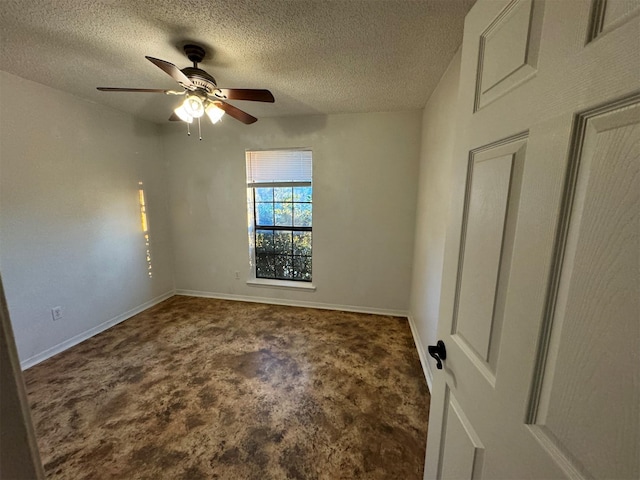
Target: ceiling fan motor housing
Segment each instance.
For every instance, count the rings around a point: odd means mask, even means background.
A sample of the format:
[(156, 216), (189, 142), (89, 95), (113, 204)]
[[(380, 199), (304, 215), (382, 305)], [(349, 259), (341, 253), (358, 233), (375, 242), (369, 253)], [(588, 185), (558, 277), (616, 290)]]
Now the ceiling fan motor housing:
[(188, 44), (183, 47), (185, 53), (189, 59), (194, 64), (193, 67), (188, 67), (181, 70), (197, 88), (205, 90), (208, 94), (213, 94), (217, 87), (214, 77), (197, 67), (198, 63), (202, 62), (206, 54), (204, 48), (198, 45)]
[(181, 70), (189, 79), (191, 82), (199, 88), (204, 89), (208, 93), (213, 94), (217, 88), (217, 84), (214, 77), (206, 72), (198, 68), (191, 67), (187, 67)]

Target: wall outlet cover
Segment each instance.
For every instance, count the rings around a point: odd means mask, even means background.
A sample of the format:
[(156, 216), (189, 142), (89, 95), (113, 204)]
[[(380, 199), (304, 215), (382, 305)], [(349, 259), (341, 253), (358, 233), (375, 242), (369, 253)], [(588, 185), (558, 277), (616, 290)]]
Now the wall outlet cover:
[(59, 320), (62, 318), (62, 307), (60, 306), (56, 306), (51, 309), (52, 318), (54, 321)]

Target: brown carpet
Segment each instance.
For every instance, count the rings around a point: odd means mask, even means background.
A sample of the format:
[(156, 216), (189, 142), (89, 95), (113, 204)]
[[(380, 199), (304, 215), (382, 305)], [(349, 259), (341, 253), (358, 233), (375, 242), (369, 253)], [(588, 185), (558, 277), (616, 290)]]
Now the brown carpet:
[(189, 297), (178, 295), (30, 369), (24, 374), (44, 467), (48, 478), (63, 479), (373, 479), (422, 479), (428, 419), (429, 396), (407, 320), (402, 318)]

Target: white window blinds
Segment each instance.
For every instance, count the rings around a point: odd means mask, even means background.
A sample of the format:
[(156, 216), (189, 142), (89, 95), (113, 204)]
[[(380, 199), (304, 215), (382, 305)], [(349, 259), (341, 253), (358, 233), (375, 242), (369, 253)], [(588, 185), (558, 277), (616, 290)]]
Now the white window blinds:
[(266, 183), (270, 184), (288, 182), (310, 184), (312, 177), (312, 152), (309, 150), (271, 150), (267, 151), (246, 151), (247, 181), (248, 186), (255, 186)]

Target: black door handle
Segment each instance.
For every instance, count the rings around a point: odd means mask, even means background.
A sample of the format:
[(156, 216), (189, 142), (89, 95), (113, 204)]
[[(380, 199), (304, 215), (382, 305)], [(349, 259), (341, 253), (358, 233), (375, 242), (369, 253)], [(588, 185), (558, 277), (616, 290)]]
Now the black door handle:
[(442, 360), (446, 360), (446, 350), (444, 342), (442, 340), (438, 340), (436, 345), (428, 345), (428, 351), (429, 355), (436, 359), (436, 368), (441, 369), (443, 368), (442, 364)]

